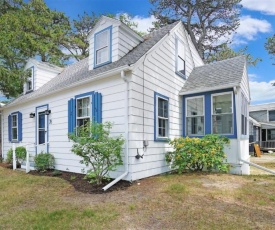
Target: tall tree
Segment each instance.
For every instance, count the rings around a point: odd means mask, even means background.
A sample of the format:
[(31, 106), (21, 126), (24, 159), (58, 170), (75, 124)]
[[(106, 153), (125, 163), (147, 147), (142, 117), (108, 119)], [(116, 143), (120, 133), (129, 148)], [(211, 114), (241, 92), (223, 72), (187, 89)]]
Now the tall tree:
[(231, 58), (242, 55), (245, 55), (247, 60), (248, 65), (255, 66), (260, 61), (262, 61), (262, 59), (258, 58), (254, 58), (252, 55), (247, 52), (247, 47), (242, 48), (236, 51), (235, 51), (228, 46), (227, 44), (223, 44), (219, 49), (218, 52), (210, 54), (208, 57), (208, 59), (206, 61), (209, 63), (217, 61), (225, 60), (226, 59)]
[[(270, 55), (272, 55), (273, 58), (275, 58), (275, 33), (273, 36), (268, 38), (266, 43), (265, 46), (266, 49)], [(274, 64), (275, 66), (275, 63)]]
[(238, 28), (241, 5), (239, 4), (242, 0), (150, 0), (154, 7), (150, 12), (159, 20), (154, 26), (161, 26), (165, 24), (170, 23), (176, 20), (182, 20), (184, 25), (192, 40), (202, 59), (207, 59), (211, 54), (216, 52), (225, 44), (229, 43), (229, 39), (220, 44), (221, 38), (231, 34)]
[(14, 97), (21, 93), (24, 80), (27, 75), (24, 71), (24, 67), (28, 58), (33, 57), (40, 58), (41, 61), (45, 61), (62, 66), (68, 57), (61, 51), (60, 47), (70, 30), (70, 26), (68, 18), (62, 13), (50, 10), (46, 5), (43, 0), (32, 0), (28, 3), (18, 0), (2, 0), (0, 8), (1, 9), (0, 18), (0, 26), (1, 30), (0, 37), (0, 89), (7, 97)]

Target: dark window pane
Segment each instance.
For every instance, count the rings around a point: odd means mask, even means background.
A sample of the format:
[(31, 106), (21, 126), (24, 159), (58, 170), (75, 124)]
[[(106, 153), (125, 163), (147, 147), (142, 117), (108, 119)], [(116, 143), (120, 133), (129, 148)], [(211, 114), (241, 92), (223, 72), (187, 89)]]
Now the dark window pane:
[(44, 144), (45, 142), (45, 130), (39, 130), (39, 144)]
[(187, 125), (186, 123), (187, 129), (187, 135), (204, 135), (204, 117), (202, 116), (198, 117), (191, 117), (187, 118)]
[(41, 113), (39, 113), (38, 124), (39, 122), (39, 128), (43, 128), (41, 129), (45, 128), (45, 113), (43, 112)]
[(12, 138), (13, 140), (17, 140), (17, 128), (12, 128)]
[(233, 129), (232, 122), (233, 124), (232, 114), (225, 114), (223, 115), (213, 115), (212, 120), (213, 133), (216, 134), (231, 134), (233, 133)]
[(271, 110), (273, 111), (269, 111), (269, 121), (275, 121), (275, 110)]

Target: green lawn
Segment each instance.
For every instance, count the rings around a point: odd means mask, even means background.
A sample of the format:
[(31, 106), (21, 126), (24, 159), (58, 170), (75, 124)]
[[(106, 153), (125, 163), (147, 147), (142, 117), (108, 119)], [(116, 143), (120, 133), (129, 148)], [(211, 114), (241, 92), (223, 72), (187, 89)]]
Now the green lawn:
[(40, 177), (29, 175), (22, 172), (16, 172), (0, 167), (0, 229), (275, 229), (275, 177), (267, 175), (251, 176), (237, 176), (222, 174), (198, 174), (172, 175), (153, 177), (136, 182), (126, 190), (103, 194), (85, 194), (77, 192), (69, 183), (58, 178)]

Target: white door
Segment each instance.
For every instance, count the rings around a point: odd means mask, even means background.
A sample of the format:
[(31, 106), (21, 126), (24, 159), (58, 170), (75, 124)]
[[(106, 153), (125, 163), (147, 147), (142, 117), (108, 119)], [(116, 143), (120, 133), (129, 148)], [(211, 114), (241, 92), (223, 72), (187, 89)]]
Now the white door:
[(36, 134), (37, 154), (41, 153), (42, 152), (47, 153), (48, 151), (48, 117), (49, 116), (45, 115), (45, 110), (47, 110), (47, 107), (45, 106), (41, 107), (40, 106), (37, 110), (36, 117)]

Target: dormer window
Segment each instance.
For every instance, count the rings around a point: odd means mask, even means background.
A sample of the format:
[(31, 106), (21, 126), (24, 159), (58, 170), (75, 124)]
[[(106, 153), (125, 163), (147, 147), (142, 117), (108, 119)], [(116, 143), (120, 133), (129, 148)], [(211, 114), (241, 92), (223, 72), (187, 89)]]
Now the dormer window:
[(30, 67), (32, 68), (27, 69), (27, 75), (28, 73), (26, 84), (26, 92), (29, 92), (33, 90), (34, 88), (34, 67)]
[(94, 67), (98, 67), (109, 63), (111, 62), (111, 37), (112, 27), (109, 27), (99, 32), (94, 35)]

